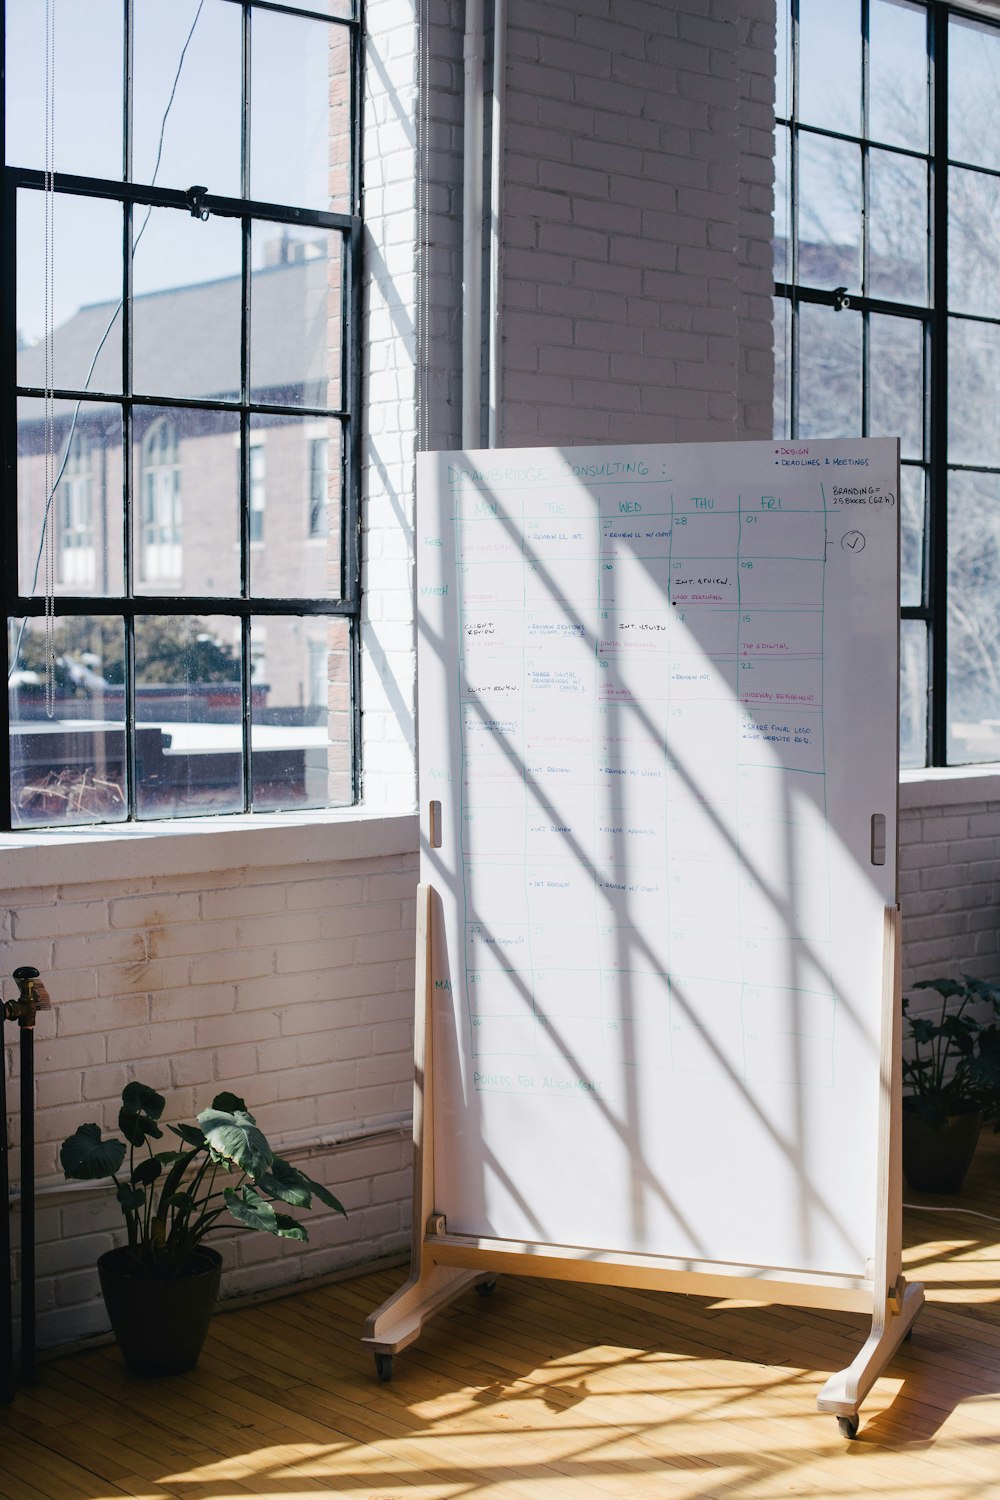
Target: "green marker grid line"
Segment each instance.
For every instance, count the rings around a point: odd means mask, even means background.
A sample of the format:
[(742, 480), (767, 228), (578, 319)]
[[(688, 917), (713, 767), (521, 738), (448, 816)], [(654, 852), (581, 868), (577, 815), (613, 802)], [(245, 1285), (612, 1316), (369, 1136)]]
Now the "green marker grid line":
[[(707, 608), (713, 613), (738, 613), (754, 611), (776, 613), (800, 612), (804, 608), (815, 608), (822, 615), (824, 605), (815, 606), (811, 601), (807, 604), (787, 604), (782, 606), (766, 605), (746, 605), (742, 598), (742, 580), (737, 570), (737, 602), (733, 605), (711, 605)], [(493, 559), (493, 566), (503, 568), (511, 566), (514, 561), (518, 561), (522, 569), (522, 616), (527, 614), (529, 609), (527, 601), (527, 582), (528, 574), (524, 567), (524, 559), (526, 546), (530, 545), (530, 538), (522, 534), (520, 559), (505, 559), (501, 561)], [(817, 562), (825, 562), (825, 557), (820, 558), (813, 555), (777, 554), (766, 554), (766, 562), (791, 561), (808, 563)], [(783, 704), (774, 706), (774, 711), (787, 711), (803, 714), (812, 714), (823, 711), (814, 704)], [(672, 526), (670, 549), (666, 554), (644, 552), (634, 560), (641, 562), (653, 562), (663, 560), (664, 555), (668, 561), (673, 561), (675, 555), (672, 550), (674, 533)], [(478, 609), (489, 609), (495, 613), (505, 615), (516, 612), (516, 606), (486, 600), (483, 605), (471, 606)], [(764, 769), (794, 772), (801, 768), (769, 765), (763, 767), (758, 763), (746, 762), (738, 759), (737, 768)], [(710, 561), (718, 559), (718, 552), (712, 553), (692, 553), (685, 556), (683, 561), (695, 564), (700, 561)], [(806, 659), (823, 661), (822, 649), (820, 652), (804, 653), (795, 653), (794, 658), (787, 655), (778, 656), (777, 660)], [(819, 513), (814, 509), (796, 508), (792, 510), (783, 510), (780, 514), (806, 514), (815, 515)], [(753, 654), (755, 660), (759, 654), (761, 660), (776, 659), (768, 652), (742, 652), (743, 657)], [(526, 780), (526, 768), (523, 750), (524, 725), (522, 720), (522, 744), (521, 748), (522, 782)], [(599, 551), (594, 555), (598, 563), (605, 561), (608, 555), (614, 555), (615, 549), (609, 549), (605, 552)], [(488, 646), (480, 649), (473, 648), (475, 659), (480, 659), (491, 654)], [(739, 658), (726, 655), (718, 658), (709, 657), (709, 661), (723, 661), (728, 665), (730, 661), (735, 664)], [(600, 481), (602, 486), (607, 483), (635, 485), (638, 481), (633, 478), (616, 481)], [(664, 782), (664, 806), (668, 808), (670, 801), (669, 786), (665, 777)], [(598, 573), (598, 585), (597, 608), (602, 608), (602, 595), (600, 585), (600, 573)], [(705, 609), (698, 602), (686, 603), (685, 607), (697, 610)], [(651, 609), (650, 611), (628, 611), (634, 617), (654, 613)], [(609, 528), (617, 523), (613, 520), (601, 521), (602, 527)], [(742, 533), (742, 503), (735, 513), (740, 519), (740, 529)], [(636, 652), (636, 656), (646, 655), (653, 656), (659, 653), (648, 651)], [(656, 513), (649, 512), (644, 517), (655, 521)], [(754, 560), (765, 560), (764, 554), (753, 554)], [(635, 970), (636, 973), (657, 973), (657, 970)], [(712, 515), (728, 515), (729, 511), (713, 511)], [(590, 555), (573, 559), (581, 562), (590, 560)], [(665, 701), (669, 705), (670, 700), (670, 687), (669, 682)], [(461, 572), (466, 571), (468, 567), (478, 565), (474, 562), (465, 564)], [(595, 708), (608, 707), (597, 699)], [(463, 731), (463, 760), (465, 757), (466, 743)], [(624, 968), (613, 971), (617, 973), (634, 972)], [(825, 774), (825, 771), (819, 772), (803, 771), (803, 774)], [(462, 591), (459, 589), (459, 607), (462, 608)], [(672, 495), (671, 517), (672, 521), (675, 514)], [(687, 514), (705, 515), (705, 512), (693, 511)], [(531, 605), (532, 609), (537, 611), (545, 606)], [(527, 513), (522, 506), (522, 521), (527, 517)], [(486, 808), (484, 804), (477, 803), (477, 810)], [(669, 481), (657, 480), (648, 483), (665, 483)], [(551, 490), (551, 485), (536, 487)], [(738, 536), (738, 561), (741, 542)], [(480, 563), (489, 563), (490, 559), (484, 558)], [(572, 518), (553, 518), (562, 521), (569, 520)], [(779, 514), (778, 512), (762, 512), (762, 514)], [(467, 905), (469, 890), (465, 891)], [(718, 701), (731, 701), (727, 697)], [(642, 868), (630, 864), (629, 868)], [(548, 970), (553, 966), (541, 966)], [(516, 970), (506, 971), (500, 972), (522, 972)], [(669, 977), (664, 975), (665, 980), (669, 983)], [(569, 924), (560, 923), (556, 925), (564, 926)], [(762, 708), (766, 709), (766, 705), (758, 705)], [(465, 802), (463, 791), (463, 810)], [(525, 860), (527, 858), (525, 841)], [(685, 976), (676, 976), (679, 980)], [(527, 891), (524, 899), (528, 900)], [(463, 662), (466, 655), (463, 651)], [(511, 1055), (524, 1055), (519, 1053)], [(586, 927), (587, 923), (580, 926)], [(543, 557), (540, 561), (546, 561)], [(658, 615), (660, 611), (654, 611)], [(669, 855), (667, 869), (669, 867)], [(604, 973), (602, 967), (602, 979)]]
[[(823, 797), (822, 804), (825, 852), (828, 872), (830, 868), (830, 843), (828, 787), (825, 774), (826, 764), (825, 721), (821, 726), (821, 752), (823, 757), (824, 775), (822, 791)], [(826, 661), (826, 633), (827, 623), (825, 614), (827, 569), (825, 555), (821, 587), (821, 598), (823, 606), (823, 642), (824, 650), (821, 665), (821, 677), (822, 691), (825, 699)], [(836, 1040), (840, 1010), (838, 998), (835, 993), (834, 1006), (834, 1060), (832, 1072), (834, 1082), (836, 1082)], [(824, 525), (828, 537), (829, 518), (825, 484), (819, 479), (819, 488), (823, 503)], [(832, 887), (828, 880), (828, 917), (831, 933), (833, 929)], [(833, 988), (832, 950), (830, 956), (830, 976)]]

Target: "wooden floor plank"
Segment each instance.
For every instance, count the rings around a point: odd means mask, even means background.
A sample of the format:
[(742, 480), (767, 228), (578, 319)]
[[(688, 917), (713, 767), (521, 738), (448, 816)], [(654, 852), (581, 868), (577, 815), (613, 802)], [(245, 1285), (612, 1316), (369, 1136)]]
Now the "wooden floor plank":
[(929, 1299), (914, 1332), (864, 1405), (860, 1438), (849, 1445), (813, 1406), (826, 1374), (848, 1363), (867, 1335), (864, 1319), (834, 1312), (757, 1306), (610, 1288), (503, 1278), (493, 1299), (465, 1296), (397, 1358), (394, 1381), (380, 1385), (359, 1339), (365, 1317), (403, 1280), (403, 1271), (381, 1271), (216, 1317), (198, 1370), (160, 1382), (133, 1377), (110, 1346), (40, 1364), (38, 1382), (0, 1412), (0, 1500), (311, 1500), (330, 1493), (352, 1500), (735, 1500), (1000, 1500), (1000, 1227), (954, 1212), (973, 1206), (1000, 1218), (1000, 1142), (988, 1141), (962, 1200), (937, 1199), (946, 1214), (906, 1214), (907, 1263), (925, 1279)]

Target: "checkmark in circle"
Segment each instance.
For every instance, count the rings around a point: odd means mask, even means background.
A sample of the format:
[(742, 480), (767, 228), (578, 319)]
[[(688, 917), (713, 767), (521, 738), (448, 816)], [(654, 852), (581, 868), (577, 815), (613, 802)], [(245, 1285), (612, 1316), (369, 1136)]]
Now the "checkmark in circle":
[(857, 530), (852, 530), (844, 534), (841, 540), (842, 547), (846, 550), (855, 553), (861, 552), (864, 548), (866, 544), (866, 539), (863, 533)]

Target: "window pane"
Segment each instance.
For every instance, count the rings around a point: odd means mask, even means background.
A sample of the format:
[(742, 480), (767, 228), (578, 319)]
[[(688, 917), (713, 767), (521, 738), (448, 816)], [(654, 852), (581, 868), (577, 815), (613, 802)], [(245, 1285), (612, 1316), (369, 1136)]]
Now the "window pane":
[(926, 508), (926, 484), (923, 469), (903, 465), (901, 469), (900, 522), (900, 605), (905, 606), (918, 606), (923, 602)]
[[(56, 617), (52, 627), (51, 652), (47, 649), (45, 622), (39, 619), (9, 621), (11, 744), (11, 813), (13, 827), (117, 821), (127, 816), (124, 716), (124, 622), (119, 618)], [(47, 717), (46, 687), (53, 658), (54, 717)]]
[(251, 456), (259, 452), (258, 469), (266, 491), (260, 498), (262, 536), (267, 544), (252, 547), (250, 561), (251, 592), (255, 597), (334, 598), (341, 597), (340, 423), (332, 420), (256, 415), (250, 421)]
[(802, 133), (799, 138), (798, 280), (801, 284), (832, 289), (840, 284), (857, 291), (861, 284), (861, 149), (848, 144)]
[(953, 318), (949, 333), (949, 380), (948, 457), (954, 463), (991, 466), (1000, 464), (1000, 406), (995, 398), (1000, 385), (1000, 327)]
[(151, 818), (242, 811), (242, 709), (240, 623), (231, 617), (137, 616), (135, 645), (137, 798), (139, 815)]
[(905, 768), (922, 767), (927, 764), (926, 719), (928, 686), (927, 669), (927, 627), (923, 621), (903, 620), (900, 625), (900, 765)]
[(205, 223), (180, 210), (154, 209), (147, 215), (137, 211), (134, 259), (133, 348), (134, 388), (140, 395), (191, 396), (237, 399), (240, 391), (241, 277), (241, 236), (239, 220), (211, 218)]
[(798, 117), (804, 122), (848, 134), (860, 133), (861, 103), (861, 44), (860, 7), (857, 0), (840, 0), (834, 5), (828, 0), (800, 0)]
[(872, 149), (869, 154), (870, 207), (868, 293), (874, 297), (925, 305), (928, 301), (928, 171), (925, 163), (893, 153)]
[[(56, 388), (114, 393), (122, 391), (121, 319), (123, 218), (120, 204), (74, 195), (56, 194), (52, 200), (54, 265), (49, 284), (54, 326), (52, 379)], [(42, 388), (46, 385), (45, 212), (44, 194), (22, 189), (17, 196), (17, 282), (16, 313), (18, 337), (17, 376), (19, 384)], [(80, 246), (87, 246), (87, 255), (80, 255)]]
[(240, 7), (218, 0), (175, 0), (167, 6), (160, 0), (136, 0), (134, 28), (134, 77), (133, 180), (184, 189), (195, 183), (205, 185), (213, 195), (238, 196), (241, 182), (242, 25)]
[(870, 410), (869, 415), (869, 434), (877, 436), (898, 436), (901, 440), (901, 453), (904, 458), (922, 458), (924, 397), (923, 366), (924, 331), (922, 323), (914, 319), (894, 318), (872, 313), (869, 323)]
[(927, 17), (924, 7), (901, 0), (873, 0), (870, 13), (869, 50), (869, 135), (873, 139), (918, 150), (926, 150), (928, 137), (928, 88)]
[(252, 12), (251, 117), (251, 197), (270, 202), (346, 212), (350, 210), (351, 104), (348, 30), (324, 21), (259, 10)]
[(207, 411), (193, 408), (142, 406), (135, 409), (133, 420), (133, 534), (135, 591), (140, 594), (238, 595), (240, 588), (239, 458), (239, 414)]
[(259, 616), (251, 620), (253, 805), (256, 811), (345, 805), (352, 800), (351, 753), (352, 723), (350, 625), (345, 619)]
[(848, 310), (837, 312), (832, 307), (802, 303), (799, 310), (798, 425), (797, 436), (810, 437), (857, 436), (861, 431), (862, 409), (862, 332), (860, 315)]
[(948, 112), (949, 154), (952, 159), (992, 168), (1000, 168), (1000, 136), (988, 124), (993, 120), (1000, 73), (1000, 34), (995, 27), (952, 16), (949, 20), (949, 79)]
[(255, 223), (252, 227), (251, 340), (250, 344), (251, 400), (270, 404), (338, 408), (342, 405), (340, 387), (342, 320), (342, 236), (324, 231), (270, 223)]
[[(51, 591), (58, 594), (118, 595), (124, 592), (122, 427), (120, 407), (88, 402), (57, 401), (54, 408), (54, 454), (48, 471), (54, 494), (47, 516), (55, 543), (55, 578), (50, 580)], [(25, 398), (18, 402), (18, 568), (20, 592), (30, 595), (47, 591), (43, 529), (46, 516), (47, 485), (45, 407), (43, 400)]]
[(949, 477), (948, 536), (948, 757), (954, 764), (1000, 760), (1000, 475), (952, 473)]
[[(55, 0), (53, 61), (56, 128), (52, 144), (56, 171), (95, 177), (121, 178), (123, 170), (122, 121), (120, 94), (123, 69), (122, 0)], [(45, 170), (45, 6), (36, 0), (6, 0), (7, 49), (6, 96), (7, 162), (19, 166)]]
[(791, 329), (792, 321), (791, 302), (786, 298), (776, 298), (774, 318), (774, 437), (790, 437), (791, 405), (790, 379), (791, 375)]
[(789, 118), (791, 110), (791, 60), (789, 40), (790, 33), (789, 18), (789, 0), (777, 0), (776, 11), (776, 86), (775, 113), (780, 118)]
[(776, 130), (774, 200), (774, 277), (776, 281), (788, 282), (791, 276), (790, 249), (791, 238), (790, 189), (790, 133), (787, 127), (777, 126)]
[(948, 287), (949, 303), (953, 310), (1000, 318), (1000, 281), (997, 276), (997, 266), (1000, 259), (1000, 180), (982, 173), (952, 167), (949, 173)]
[(353, 19), (356, 14), (356, 6), (352, 0), (294, 0), (296, 8), (325, 16), (336, 17), (347, 20)]

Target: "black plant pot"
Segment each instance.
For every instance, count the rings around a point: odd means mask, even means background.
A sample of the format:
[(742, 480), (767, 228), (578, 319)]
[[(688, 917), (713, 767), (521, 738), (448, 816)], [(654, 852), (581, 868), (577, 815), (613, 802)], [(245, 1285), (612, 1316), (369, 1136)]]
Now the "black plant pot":
[(904, 1100), (902, 1143), (903, 1172), (911, 1189), (928, 1192), (953, 1193), (960, 1190), (974, 1154), (982, 1121), (982, 1111), (973, 1111), (949, 1116), (941, 1126), (934, 1127), (913, 1110), (905, 1108)]
[(98, 1260), (100, 1285), (115, 1336), (126, 1364), (137, 1373), (155, 1375), (183, 1373), (197, 1364), (218, 1296), (222, 1264), (219, 1252), (200, 1246), (196, 1253), (193, 1273), (169, 1279), (132, 1275), (134, 1263), (126, 1247), (106, 1251)]

